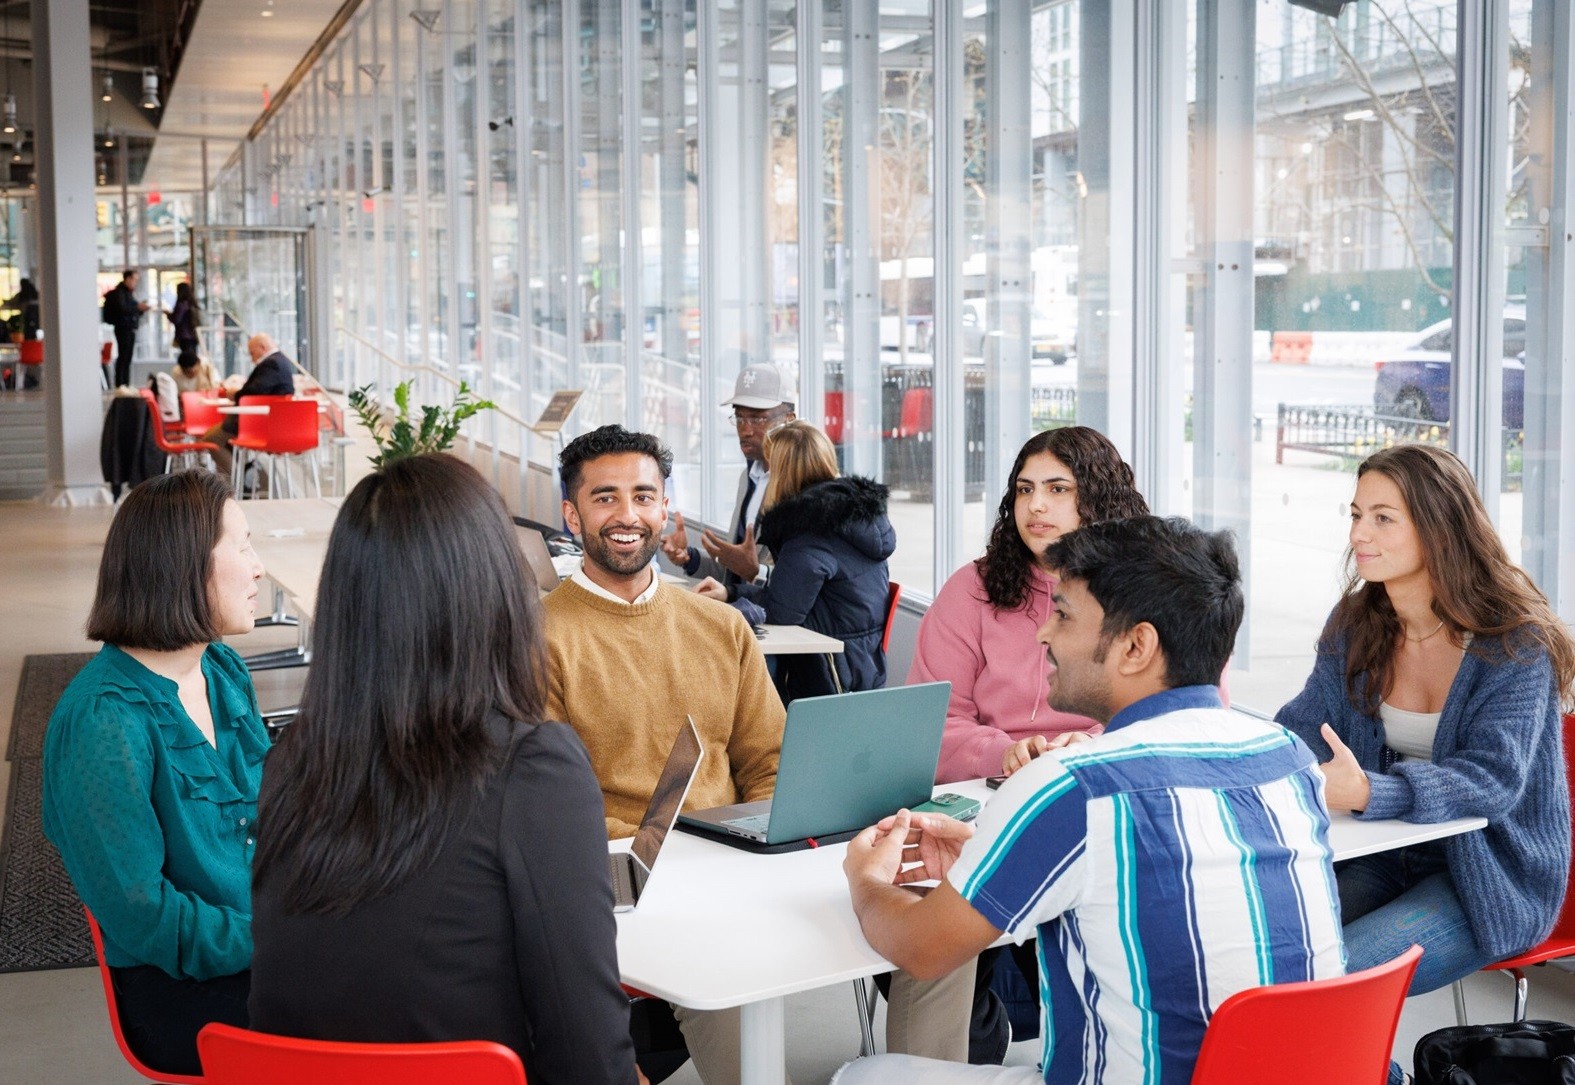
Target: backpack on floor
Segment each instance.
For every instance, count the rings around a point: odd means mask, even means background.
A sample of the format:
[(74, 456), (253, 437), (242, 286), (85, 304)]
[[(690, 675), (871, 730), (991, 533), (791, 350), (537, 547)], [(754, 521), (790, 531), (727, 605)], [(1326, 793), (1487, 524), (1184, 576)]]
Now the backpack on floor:
[(1524, 1021), (1512, 1023), (1451, 1027), (1430, 1032), (1417, 1043), (1414, 1059), (1415, 1085), (1575, 1085), (1575, 1026), (1553, 1021)]

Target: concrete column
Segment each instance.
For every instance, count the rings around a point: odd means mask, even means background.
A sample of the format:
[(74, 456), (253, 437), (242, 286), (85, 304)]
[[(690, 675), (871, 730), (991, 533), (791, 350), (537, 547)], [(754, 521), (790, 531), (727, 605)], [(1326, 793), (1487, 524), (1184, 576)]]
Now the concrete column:
[(88, 8), (78, 0), (44, 0), (33, 5), (33, 28), (38, 179), (40, 285), (45, 346), (47, 486), (39, 498), (54, 505), (108, 503), (97, 456), (102, 416), (98, 368), (96, 257), (93, 155), (92, 78)]

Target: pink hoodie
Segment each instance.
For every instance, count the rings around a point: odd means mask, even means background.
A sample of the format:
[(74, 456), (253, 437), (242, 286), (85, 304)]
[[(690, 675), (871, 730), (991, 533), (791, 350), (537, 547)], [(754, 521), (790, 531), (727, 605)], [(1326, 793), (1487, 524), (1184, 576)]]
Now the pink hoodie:
[(1035, 567), (1026, 607), (1000, 611), (990, 604), (976, 566), (970, 561), (948, 579), (921, 622), (908, 684), (948, 679), (952, 687), (936, 780), (941, 783), (1001, 774), (1003, 753), (1016, 741), (1034, 735), (1055, 736), (1072, 730), (1098, 735), (1104, 726), (1094, 720), (1052, 710), (1047, 702), (1050, 665), (1035, 635), (1051, 612), (1050, 594), (1056, 581)]

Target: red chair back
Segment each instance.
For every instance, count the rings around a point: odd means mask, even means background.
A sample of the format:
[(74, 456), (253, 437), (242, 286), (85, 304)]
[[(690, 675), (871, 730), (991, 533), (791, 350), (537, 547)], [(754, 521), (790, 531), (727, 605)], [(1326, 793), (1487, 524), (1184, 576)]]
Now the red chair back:
[(101, 344), (101, 349), (99, 363), (101, 365), (108, 365), (111, 359), (112, 354), (113, 344), (109, 342), (105, 342)]
[(901, 403), (900, 430), (899, 436), (914, 436), (931, 433), (933, 426), (933, 390), (928, 387), (916, 387), (905, 390)]
[(841, 391), (827, 391), (824, 396), (824, 430), (827, 436), (834, 445), (842, 443), (843, 435), (845, 394)]
[(295, 1039), (256, 1032), (216, 1023), (207, 1025), (198, 1036), (198, 1047), (207, 1082), (219, 1085), (425, 1085), (436, 1082), (462, 1082), (466, 1085), (526, 1085), (523, 1063), (512, 1049), (491, 1041), (378, 1044)]
[(888, 650), (898, 606), (902, 593), (902, 588), (900, 584), (889, 581), (888, 588), (883, 637), (881, 649), (884, 654)]
[(1392, 1046), (1404, 1000), (1422, 950), (1414, 945), (1391, 962), (1344, 977), (1253, 988), (1236, 993), (1224, 1001), (1210, 1019), (1192, 1076), (1192, 1085), (1239, 1085), (1243, 1082), (1273, 1080), (1279, 1085), (1325, 1085), (1330, 1082), (1378, 1085), (1387, 1078)]
[[(269, 432), (269, 421), (274, 405), (269, 403), (269, 413), (259, 414), (241, 414), (237, 416), (237, 432), (231, 443), (236, 446), (266, 452)], [(248, 406), (263, 406), (260, 400), (266, 397), (248, 397)]]
[(319, 440), (317, 401), (289, 399), (271, 405), (270, 413), (266, 416), (268, 431), (266, 451), (270, 453), (290, 454), (303, 452), (316, 448)]
[(180, 393), (185, 430), (191, 435), (200, 436), (222, 421), (218, 404), (211, 404), (206, 401), (217, 398), (212, 392), (191, 391)]
[(44, 341), (33, 339), (24, 339), (18, 346), (20, 363), (26, 365), (40, 365), (44, 363)]
[(162, 1073), (143, 1064), (127, 1044), (122, 1030), (117, 1000), (110, 971), (104, 960), (104, 946), (102, 932), (91, 912), (84, 907), (84, 912), (92, 940), (114, 1038), (122, 1055), (135, 1072), (149, 1080), (177, 1085), (203, 1085), (207, 1079), (201, 1076), (177, 1075)]

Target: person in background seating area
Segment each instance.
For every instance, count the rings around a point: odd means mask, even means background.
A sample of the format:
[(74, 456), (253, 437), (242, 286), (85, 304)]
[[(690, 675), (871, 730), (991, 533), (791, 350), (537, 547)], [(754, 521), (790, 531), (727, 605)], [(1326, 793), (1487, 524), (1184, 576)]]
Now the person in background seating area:
[(785, 704), (799, 697), (881, 688), (886, 680), (883, 640), (889, 580), (887, 560), (895, 549), (895, 533), (886, 513), (887, 487), (860, 476), (839, 476), (834, 446), (823, 432), (805, 420), (782, 423), (764, 438), (764, 455), (770, 470), (760, 520), (760, 542), (774, 554), (773, 572), (767, 584), (736, 583), (729, 588), (709, 577), (695, 590), (725, 602), (744, 597), (764, 608), (767, 623), (803, 626), (843, 641), (844, 651), (829, 658), (820, 654), (779, 657), (775, 681)]
[(220, 637), (247, 633), (254, 625), (261, 564), (252, 549), (245, 516), (225, 482), (211, 472), (193, 470), (153, 478), (132, 489), (109, 526), (86, 635), (105, 645), (70, 683), (48, 723), (43, 758), (43, 825), (81, 899), (99, 921), (126, 1042), (148, 1067), (173, 1074), (200, 1074), (195, 1036), (211, 1020), (246, 1027), (252, 944), (251, 864), (257, 801), (268, 742), (247, 665)]
[(200, 358), (195, 349), (181, 351), (177, 356), (176, 363), (169, 373), (179, 392), (216, 392), (220, 386), (219, 378), (212, 364), (205, 359)]
[(730, 533), (727, 537), (707, 529), (700, 539), (704, 552), (690, 545), (682, 514), (674, 513), (675, 530), (662, 541), (662, 553), (685, 575), (694, 578), (711, 577), (729, 589), (738, 582), (753, 583), (760, 579), (774, 561), (768, 547), (759, 544), (757, 534), (769, 473), (763, 449), (764, 438), (774, 427), (795, 419), (794, 404), (782, 372), (774, 364), (747, 365), (736, 378), (734, 395), (720, 405), (734, 408), (729, 420), (734, 424), (746, 463), (739, 480), (737, 500), (730, 521)]
[[(250, 375), (233, 397), (237, 405), (249, 396), (294, 394), (293, 366), (290, 360), (277, 346), (272, 337), (263, 332), (248, 339), (247, 348), (254, 367)], [(212, 455), (221, 474), (229, 474), (233, 455), (229, 442), (238, 432), (238, 416), (230, 415), (210, 429), (202, 439), (219, 444), (219, 450)]]

